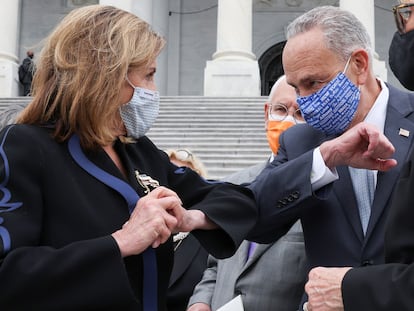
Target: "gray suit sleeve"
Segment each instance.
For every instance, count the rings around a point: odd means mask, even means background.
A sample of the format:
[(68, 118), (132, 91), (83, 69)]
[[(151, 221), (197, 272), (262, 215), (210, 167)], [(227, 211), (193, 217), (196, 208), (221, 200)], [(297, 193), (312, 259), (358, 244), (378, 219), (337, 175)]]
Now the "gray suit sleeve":
[(201, 280), (195, 287), (192, 295), (189, 300), (188, 307), (196, 303), (204, 303), (211, 306), (212, 298), (214, 293), (216, 282), (217, 272), (217, 268), (218, 260), (210, 255), (208, 257), (207, 268), (204, 272)]

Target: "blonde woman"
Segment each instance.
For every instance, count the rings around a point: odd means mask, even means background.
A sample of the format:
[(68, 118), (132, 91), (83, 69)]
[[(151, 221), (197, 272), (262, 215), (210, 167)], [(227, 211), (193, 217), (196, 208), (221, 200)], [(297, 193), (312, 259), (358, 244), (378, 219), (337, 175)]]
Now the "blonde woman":
[(7, 126), (0, 134), (0, 174), (2, 195), (0, 202), (0, 303), (1, 310), (165, 310), (165, 298), (173, 257), (172, 232), (198, 230), (194, 234), (208, 251), (219, 257), (230, 256), (254, 224), (256, 212), (251, 191), (228, 184), (208, 184), (193, 171), (177, 172), (165, 153), (157, 149), (145, 135), (157, 116), (159, 99), (154, 80), (157, 57), (164, 45), (164, 40), (150, 29), (149, 25), (134, 15), (113, 7), (96, 5), (74, 10), (66, 16), (48, 38), (40, 55), (33, 85), (33, 100), (19, 116), (16, 125)]

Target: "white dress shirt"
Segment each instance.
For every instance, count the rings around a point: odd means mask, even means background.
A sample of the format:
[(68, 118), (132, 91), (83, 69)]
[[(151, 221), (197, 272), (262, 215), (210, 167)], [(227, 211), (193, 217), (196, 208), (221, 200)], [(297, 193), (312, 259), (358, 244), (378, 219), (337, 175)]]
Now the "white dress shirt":
[[(339, 179), (336, 169), (330, 170), (326, 165), (321, 155), (319, 147), (314, 150), (313, 155), (313, 161), (311, 175), (311, 181), (313, 192), (328, 184), (338, 179)], [(375, 125), (383, 134), (384, 130), (389, 94), (389, 90), (385, 83), (381, 79), (377, 78), (377, 80), (380, 84), (381, 88), (381, 91), (367, 115), (363, 121)], [(375, 170), (375, 183), (376, 185), (377, 173)]]

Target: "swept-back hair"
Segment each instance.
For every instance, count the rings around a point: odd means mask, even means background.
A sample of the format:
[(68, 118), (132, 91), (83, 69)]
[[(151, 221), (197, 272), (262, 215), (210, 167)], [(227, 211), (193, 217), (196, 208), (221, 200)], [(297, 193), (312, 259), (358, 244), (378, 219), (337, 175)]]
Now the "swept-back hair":
[(368, 52), (370, 61), (372, 63), (372, 49), (370, 37), (366, 29), (357, 17), (350, 12), (334, 6), (321, 6), (313, 9), (296, 18), (293, 22), (288, 25), (287, 30), (287, 39), (316, 28), (320, 28), (324, 35), (327, 48), (334, 52), (341, 59), (346, 62), (354, 50), (358, 48), (363, 48)]
[(120, 104), (120, 91), (129, 69), (149, 65), (154, 61), (162, 49), (165, 43), (164, 39), (154, 32), (148, 24), (133, 14), (111, 6), (91, 5), (71, 11), (59, 24), (46, 40), (38, 60), (32, 88), (33, 100), (18, 119), (18, 123), (42, 125), (51, 123), (55, 124), (54, 136), (56, 140), (63, 141), (67, 139), (75, 132), (79, 135), (83, 147), (93, 149), (100, 145), (107, 145), (114, 140), (113, 130), (116, 125), (116, 115)]

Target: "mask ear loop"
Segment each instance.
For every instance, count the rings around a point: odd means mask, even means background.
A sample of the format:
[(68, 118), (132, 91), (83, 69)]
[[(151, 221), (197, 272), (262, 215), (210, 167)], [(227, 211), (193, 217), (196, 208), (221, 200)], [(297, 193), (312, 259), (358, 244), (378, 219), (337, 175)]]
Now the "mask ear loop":
[[(347, 70), (350, 63), (350, 61), (352, 57), (352, 54), (348, 59), (344, 69), (343, 72), (343, 74), (345, 74)], [(361, 85), (358, 84), (357, 86), (359, 91), (361, 91)]]
[(343, 73), (345, 74), (347, 70), (350, 63), (350, 61), (352, 57), (352, 54), (348, 59), (344, 68)]
[(131, 81), (129, 79), (127, 75), (126, 74), (125, 78), (129, 85), (134, 89), (138, 88), (137, 87), (133, 85)]

